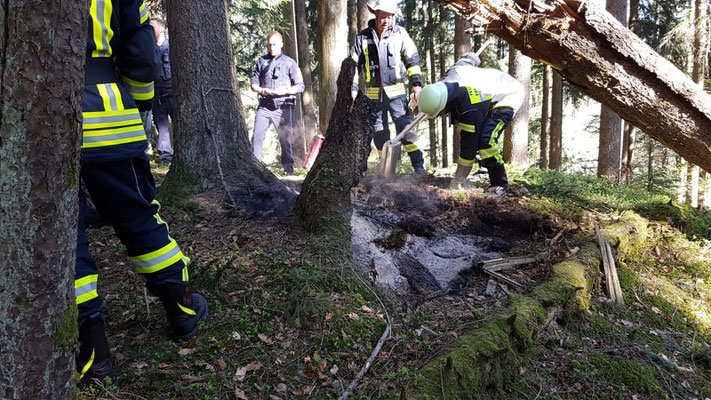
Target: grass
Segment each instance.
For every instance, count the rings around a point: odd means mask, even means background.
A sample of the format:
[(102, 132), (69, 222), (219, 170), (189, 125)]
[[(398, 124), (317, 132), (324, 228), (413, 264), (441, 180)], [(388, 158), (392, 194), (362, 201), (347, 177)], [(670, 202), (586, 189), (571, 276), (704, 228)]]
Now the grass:
[[(207, 296), (211, 311), (196, 342), (189, 345), (172, 342), (160, 303), (143, 295), (141, 277), (130, 271), (124, 250), (108, 227), (90, 231), (92, 250), (103, 273), (99, 288), (106, 301), (108, 332), (122, 391), (119, 398), (171, 399), (206, 399), (233, 398), (242, 390), (248, 398), (336, 399), (364, 363), (387, 324), (379, 296), (393, 322), (394, 332), (350, 399), (397, 399), (405, 389), (428, 383), (439, 394), (442, 379), (453, 384), (446, 388), (447, 398), (465, 398), (455, 388), (458, 378), (434, 376), (423, 366), (450, 348), (474, 349), (485, 357), (502, 359), (494, 371), (477, 371), (472, 363), (460, 379), (469, 380), (481, 398), (638, 399), (711, 397), (711, 324), (707, 299), (711, 299), (711, 246), (687, 229), (694, 215), (705, 221), (703, 214), (688, 210), (667, 218), (661, 212), (650, 226), (643, 248), (618, 268), (626, 304), (622, 306), (603, 301), (601, 291), (581, 303), (587, 310), (540, 330), (530, 329), (530, 321), (546, 321), (545, 310), (504, 296), (484, 306), (473, 301), (467, 291), (422, 303), (394, 297), (367, 286), (368, 279), (350, 259), (348, 238), (310, 236), (293, 219), (262, 219), (226, 209), (210, 197), (186, 198), (180, 193), (167, 195), (162, 213), (183, 250), (192, 258), (191, 280), (196, 290)], [(528, 188), (531, 196), (509, 199), (507, 205), (545, 216), (545, 235), (566, 228), (559, 246), (587, 251), (580, 241), (590, 234), (588, 221), (606, 225), (624, 210), (648, 210), (668, 204), (668, 199), (591, 178), (530, 170), (513, 178), (513, 186)], [(78, 399), (103, 399), (112, 397), (96, 387), (78, 392)], [(516, 335), (515, 343), (532, 349), (518, 356), (502, 343), (511, 335)], [(685, 371), (669, 371), (648, 354), (664, 355)], [(457, 213), (472, 203), (470, 197), (451, 195)], [(549, 267), (543, 275), (582, 279), (575, 271), (562, 270), (556, 275)], [(518, 310), (525, 318), (495, 321), (494, 316), (503, 315), (509, 310)], [(258, 362), (260, 367), (245, 373), (243, 380), (235, 377), (240, 369)], [(568, 296), (572, 293), (553, 291), (550, 296)], [(400, 238), (383, 238), (388, 243)]]

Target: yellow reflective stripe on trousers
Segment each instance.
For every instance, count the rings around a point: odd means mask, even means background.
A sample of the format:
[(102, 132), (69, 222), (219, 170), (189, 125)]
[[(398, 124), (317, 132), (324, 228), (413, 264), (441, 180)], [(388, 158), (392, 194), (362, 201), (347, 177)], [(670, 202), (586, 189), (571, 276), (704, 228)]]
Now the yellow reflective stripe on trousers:
[(79, 379), (81, 380), (88, 370), (89, 370), (93, 363), (95, 356), (95, 349), (92, 349), (92, 353), (89, 360), (88, 361), (86, 365), (82, 368)]
[(491, 137), (489, 141), (489, 145), (493, 147), (496, 145), (498, 137), (500, 133), (504, 127), (504, 124), (501, 120), (497, 125), (492, 132), (492, 133)]
[(154, 83), (150, 82), (146, 83), (133, 80), (124, 76), (122, 79), (123, 83), (127, 85), (132, 98), (135, 100), (151, 100), (154, 96)]
[(457, 164), (468, 167), (473, 166), (475, 159), (469, 160), (460, 157)]
[(181, 303), (176, 303), (179, 307), (181, 310), (190, 315), (196, 315), (195, 311), (194, 311), (191, 309), (180, 304)]
[(501, 153), (501, 148), (499, 144), (496, 144), (496, 145), (490, 148), (484, 149), (479, 150), (478, 153), (482, 159), (490, 158), (496, 156), (496, 155)]
[(144, 0), (141, 5), (140, 7), (139, 5), (140, 23), (142, 24), (148, 20), (148, 14), (145, 2)]
[(369, 99), (373, 100), (377, 100), (379, 99), (379, 95), (380, 87), (366, 87), (366, 95)]
[(419, 149), (417, 145), (413, 143), (409, 144), (402, 145), (406, 150), (408, 153), (418, 151)]
[(408, 71), (408, 76), (411, 76), (417, 74), (422, 74), (421, 69), (419, 65), (418, 65), (408, 68), (407, 73)]
[(185, 258), (182, 253), (176, 241), (172, 237), (170, 243), (158, 250), (140, 256), (130, 257), (130, 259), (134, 264), (135, 269), (139, 273), (152, 273), (168, 267)]
[[(186, 261), (186, 266), (183, 268), (182, 273), (182, 281), (184, 282), (188, 282), (189, 280), (189, 274), (187, 264), (187, 262)], [(185, 258), (183, 261), (185, 262)]]
[(383, 89), (389, 98), (393, 98), (399, 96), (406, 95), (406, 92), (405, 87), (403, 83), (399, 83), (397, 84), (386, 86), (384, 86)]
[(152, 204), (154, 204), (158, 206), (158, 210), (154, 216), (158, 224), (162, 224), (165, 225), (167, 230), (169, 231), (168, 225), (167, 224), (162, 218), (159, 213), (161, 208), (160, 204), (157, 200), (153, 199)]
[(98, 297), (97, 287), (98, 283), (98, 277), (97, 273), (92, 275), (88, 275), (76, 280), (74, 284), (76, 301), (77, 304), (81, 304), (88, 301)]
[(112, 56), (112, 50), (110, 46), (110, 42), (113, 36), (113, 31), (110, 26), (111, 22), (111, 17), (113, 12), (111, 0), (92, 0), (90, 7), (90, 14), (92, 21), (92, 38), (95, 43), (96, 49), (92, 51), (92, 57), (108, 57)]
[(475, 125), (468, 124), (462, 123), (460, 121), (459, 126), (462, 131), (463, 131), (475, 133), (476, 131)]

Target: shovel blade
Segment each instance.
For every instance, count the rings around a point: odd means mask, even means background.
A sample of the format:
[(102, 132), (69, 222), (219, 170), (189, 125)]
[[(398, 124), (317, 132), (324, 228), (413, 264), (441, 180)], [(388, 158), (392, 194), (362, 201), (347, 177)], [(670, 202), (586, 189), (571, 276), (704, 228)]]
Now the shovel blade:
[(390, 141), (387, 141), (383, 146), (380, 162), (379, 169), (379, 173), (386, 178), (389, 178), (395, 174), (396, 167), (401, 155), (401, 148), (402, 146), (400, 142), (394, 144)]

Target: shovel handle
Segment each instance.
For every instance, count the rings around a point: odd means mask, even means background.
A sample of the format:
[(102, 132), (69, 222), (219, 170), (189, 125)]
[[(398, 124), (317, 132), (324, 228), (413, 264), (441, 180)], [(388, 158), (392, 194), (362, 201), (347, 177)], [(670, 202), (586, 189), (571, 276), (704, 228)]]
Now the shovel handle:
[(391, 144), (399, 143), (412, 129), (416, 127), (418, 123), (425, 119), (427, 115), (423, 112), (420, 112), (411, 123), (404, 128), (397, 136), (390, 141)]

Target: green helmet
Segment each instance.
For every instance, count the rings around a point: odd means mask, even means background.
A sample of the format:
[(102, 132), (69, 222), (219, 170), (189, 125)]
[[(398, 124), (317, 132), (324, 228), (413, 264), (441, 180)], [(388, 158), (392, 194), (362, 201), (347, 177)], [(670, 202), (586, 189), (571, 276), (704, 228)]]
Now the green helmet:
[(419, 110), (425, 113), (430, 118), (435, 118), (445, 107), (448, 102), (448, 89), (444, 82), (438, 82), (433, 84), (428, 85), (423, 88), (419, 96), (418, 103)]

